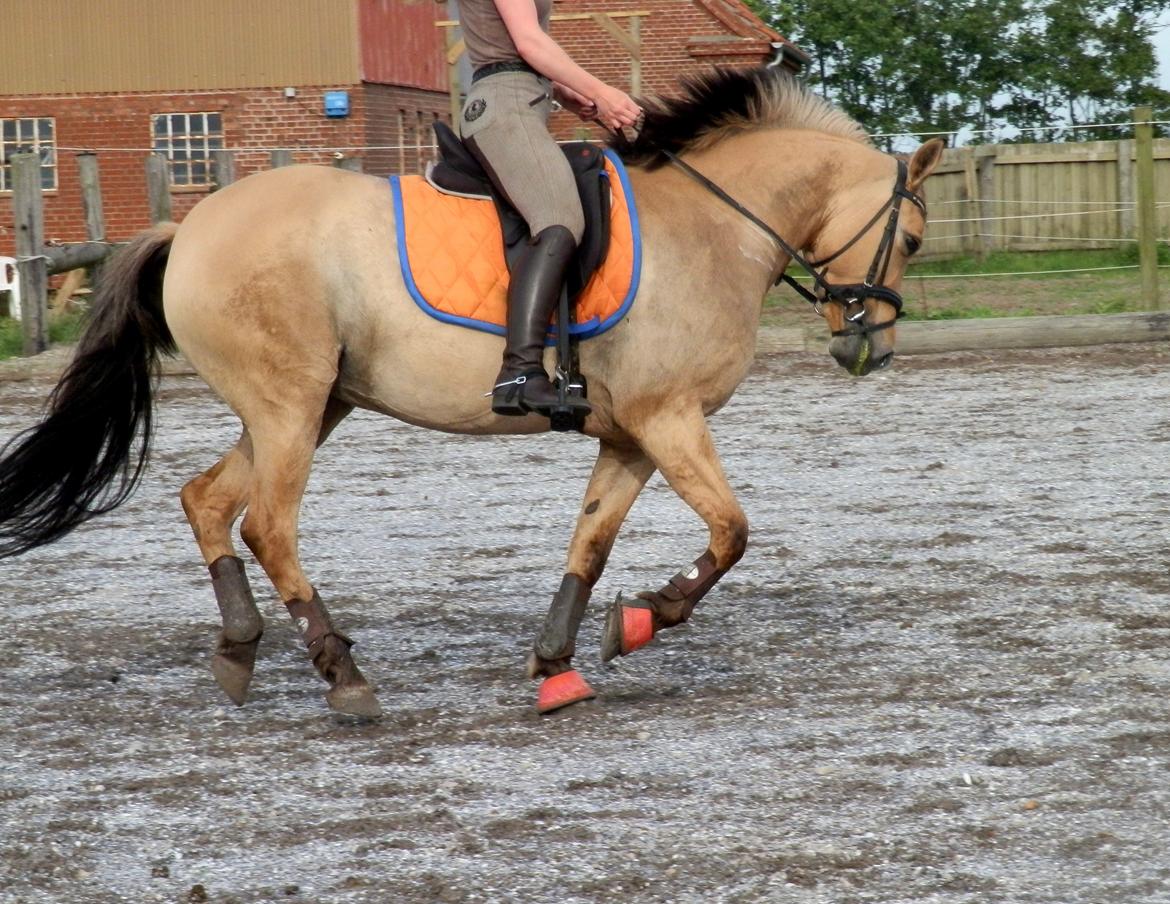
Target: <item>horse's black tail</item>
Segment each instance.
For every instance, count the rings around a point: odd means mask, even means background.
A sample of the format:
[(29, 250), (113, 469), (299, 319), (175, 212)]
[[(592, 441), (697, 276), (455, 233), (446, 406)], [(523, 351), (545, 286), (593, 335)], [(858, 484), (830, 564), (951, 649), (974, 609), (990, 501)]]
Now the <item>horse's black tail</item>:
[(176, 227), (165, 223), (140, 235), (117, 253), (103, 271), (87, 325), (79, 341), (74, 358), (50, 397), (42, 423), (14, 437), (0, 452), (0, 558), (16, 555), (57, 539), (84, 522), (121, 504), (135, 488), (148, 459), (152, 417), (152, 395), (158, 370), (158, 353), (175, 348), (163, 316), (161, 302), (162, 276)]

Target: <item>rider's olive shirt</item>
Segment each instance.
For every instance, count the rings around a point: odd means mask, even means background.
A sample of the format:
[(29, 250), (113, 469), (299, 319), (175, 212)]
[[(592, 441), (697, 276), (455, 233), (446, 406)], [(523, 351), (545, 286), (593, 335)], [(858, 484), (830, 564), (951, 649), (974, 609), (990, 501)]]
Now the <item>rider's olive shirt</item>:
[[(460, 18), (466, 49), (472, 65), (476, 69), (488, 64), (517, 61), (522, 59), (493, 0), (458, 0)], [(541, 29), (547, 33), (553, 0), (533, 0)]]

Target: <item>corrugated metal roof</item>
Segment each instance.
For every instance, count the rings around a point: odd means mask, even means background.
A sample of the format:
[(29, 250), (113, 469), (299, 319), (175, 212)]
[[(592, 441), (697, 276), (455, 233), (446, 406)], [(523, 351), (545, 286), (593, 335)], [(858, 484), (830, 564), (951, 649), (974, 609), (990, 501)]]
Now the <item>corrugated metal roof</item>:
[(181, 3), (143, 3), (138, 0), (102, 0), (101, 4), (74, 0), (39, 0), (35, 3), (5, 3), (0, 43), (0, 93), (7, 95), (114, 92), (347, 84), (360, 81), (356, 0), (185, 0)]

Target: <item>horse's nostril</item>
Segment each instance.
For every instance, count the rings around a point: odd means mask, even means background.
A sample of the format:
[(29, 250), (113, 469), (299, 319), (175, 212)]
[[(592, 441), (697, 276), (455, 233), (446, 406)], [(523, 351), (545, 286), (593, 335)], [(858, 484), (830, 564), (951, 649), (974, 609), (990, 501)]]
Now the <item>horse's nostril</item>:
[(877, 370), (883, 369), (889, 366), (892, 362), (895, 353), (891, 351), (886, 354), (875, 361), (874, 365), (874, 369)]

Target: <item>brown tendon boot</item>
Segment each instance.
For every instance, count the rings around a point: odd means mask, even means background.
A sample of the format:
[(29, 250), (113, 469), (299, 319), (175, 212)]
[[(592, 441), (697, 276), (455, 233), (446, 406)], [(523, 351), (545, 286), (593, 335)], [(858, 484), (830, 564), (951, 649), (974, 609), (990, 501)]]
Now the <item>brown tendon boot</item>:
[[(548, 327), (559, 300), (566, 270), (577, 248), (570, 231), (562, 226), (551, 226), (532, 237), (514, 268), (509, 286), (505, 349), (502, 366), (492, 391), (492, 411), (499, 415), (520, 416), (534, 412), (546, 415), (559, 404), (558, 395), (543, 366), (543, 355)], [(584, 399), (570, 397), (566, 402), (568, 407), (588, 413), (590, 407)]]

